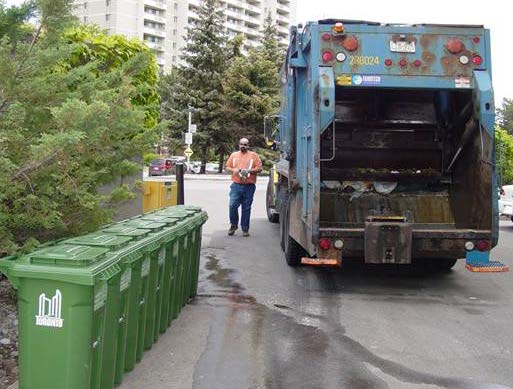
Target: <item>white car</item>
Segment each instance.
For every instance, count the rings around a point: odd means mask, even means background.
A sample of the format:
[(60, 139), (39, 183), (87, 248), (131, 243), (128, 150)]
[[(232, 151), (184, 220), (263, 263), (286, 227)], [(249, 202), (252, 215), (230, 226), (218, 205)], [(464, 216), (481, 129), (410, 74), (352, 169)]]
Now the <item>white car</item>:
[(513, 222), (513, 185), (507, 185), (500, 188), (499, 207), (499, 215), (510, 217)]

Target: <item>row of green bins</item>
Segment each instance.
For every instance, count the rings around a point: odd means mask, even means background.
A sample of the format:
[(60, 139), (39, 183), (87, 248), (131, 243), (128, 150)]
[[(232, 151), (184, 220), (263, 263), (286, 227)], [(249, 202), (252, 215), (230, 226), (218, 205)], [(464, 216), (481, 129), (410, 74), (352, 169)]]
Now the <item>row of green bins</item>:
[(122, 380), (123, 372), (132, 370), (143, 354), (169, 325), (196, 290), (199, 261), (199, 246), (201, 238), (201, 227), (207, 220), (207, 215), (198, 208), (180, 206), (145, 215), (109, 226), (98, 232), (80, 237), (66, 240), (40, 249), (31, 254), (8, 260), (0, 260), (0, 270), (7, 275), (18, 291), (20, 323), (19, 389), (111, 388)]

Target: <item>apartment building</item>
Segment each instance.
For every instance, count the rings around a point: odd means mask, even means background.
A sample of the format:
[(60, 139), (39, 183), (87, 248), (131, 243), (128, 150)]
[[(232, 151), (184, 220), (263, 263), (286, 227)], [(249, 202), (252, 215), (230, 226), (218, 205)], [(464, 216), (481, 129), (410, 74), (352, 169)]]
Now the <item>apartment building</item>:
[[(168, 71), (180, 61), (180, 52), (185, 44), (186, 27), (194, 25), (197, 18), (196, 11), (202, 0), (76, 0), (74, 13), (84, 23), (97, 24), (112, 34), (119, 34), (144, 40), (149, 47), (156, 51), (158, 64), (164, 71)], [(297, 0), (221, 0), (220, 4), (224, 11), (224, 23), (228, 36), (242, 34), (246, 37), (244, 50), (259, 44), (262, 35), (262, 30), (265, 18), (270, 13), (277, 28), (278, 34), (283, 43), (287, 43), (289, 26), (295, 19)]]

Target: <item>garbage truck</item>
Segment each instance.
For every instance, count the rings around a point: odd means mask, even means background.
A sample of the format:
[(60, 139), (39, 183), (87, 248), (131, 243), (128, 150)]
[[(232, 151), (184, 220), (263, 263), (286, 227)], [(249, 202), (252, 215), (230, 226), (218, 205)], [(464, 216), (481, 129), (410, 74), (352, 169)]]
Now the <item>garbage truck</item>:
[(280, 240), (289, 266), (308, 265), (339, 266), (346, 260), (359, 260), (375, 264), (409, 264), (421, 261), (438, 270), (451, 269), (459, 258), (465, 258), (467, 269), (474, 271), (504, 271), (508, 268), (498, 261), (490, 261), (490, 251), (498, 242), (498, 189), (495, 169), (494, 130), (495, 113), (491, 66), (490, 31), (479, 25), (390, 24), (338, 19), (325, 19), (291, 27), (289, 44), (279, 78), (281, 89), (280, 113), (265, 118), (265, 138), (279, 152), (280, 158), (271, 172), (266, 197), (267, 212), (270, 222), (280, 222)]

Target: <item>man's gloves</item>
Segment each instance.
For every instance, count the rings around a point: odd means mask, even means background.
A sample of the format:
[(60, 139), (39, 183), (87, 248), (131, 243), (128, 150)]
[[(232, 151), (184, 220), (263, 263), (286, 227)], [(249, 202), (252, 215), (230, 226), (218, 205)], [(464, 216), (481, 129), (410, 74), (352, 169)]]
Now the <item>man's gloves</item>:
[(239, 175), (242, 181), (244, 181), (249, 177), (250, 173), (250, 169), (240, 169), (239, 171)]

